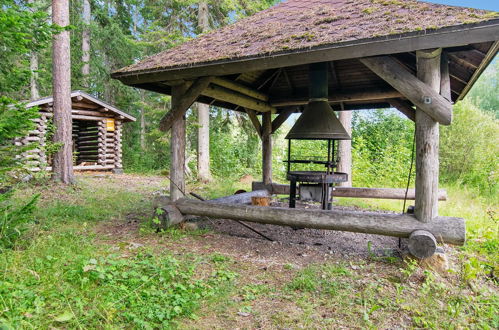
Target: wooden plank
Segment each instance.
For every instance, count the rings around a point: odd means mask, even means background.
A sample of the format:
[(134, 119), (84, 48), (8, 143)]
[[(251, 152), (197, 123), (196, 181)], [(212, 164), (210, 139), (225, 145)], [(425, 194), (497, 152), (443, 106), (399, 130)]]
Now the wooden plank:
[(250, 109), (245, 109), (246, 113), (247, 113), (249, 118), (258, 134), (261, 139), (262, 137), (262, 127), (258, 118), (255, 112), (256, 111), (254, 111)]
[(450, 125), (452, 118), (452, 104), (433, 89), (425, 83), (413, 75), (394, 59), (389, 56), (383, 56), (379, 57), (365, 58), (359, 60), (377, 74), (406, 97), (422, 111), (439, 123), (443, 125)]
[(465, 222), (463, 218), (439, 217), (429, 223), (423, 223), (417, 220), (413, 215), (405, 214), (393, 214), (369, 212), (326, 210), (294, 209), (271, 207), (248, 206), (244, 205), (211, 203), (183, 198), (179, 200), (174, 204), (182, 214), (187, 215), (205, 216), (215, 218), (238, 220), (268, 224), (306, 228), (323, 229), (364, 233), (407, 238), (416, 230), (424, 230), (430, 232), (441, 242), (450, 244), (463, 245), (465, 241)]
[(203, 77), (198, 79), (181, 95), (177, 96), (179, 102), (175, 102), (175, 107), (172, 101), (172, 107), (171, 111), (166, 114), (160, 121), (160, 130), (164, 132), (168, 131), (172, 126), (174, 121), (179, 119), (184, 116), (186, 112), (192, 105), (201, 94), (202, 91), (206, 89), (209, 85), (213, 77)]
[[(416, 188), (415, 213), (416, 218), (422, 222), (430, 222), (438, 216), (438, 204), (439, 158), (439, 126), (437, 121), (417, 106), (416, 113), (416, 177), (415, 184)], [(440, 77), (441, 71), (441, 48), (433, 51), (417, 51), (418, 77), (425, 85), (437, 92), (441, 89), (441, 81)], [(430, 95), (426, 93), (422, 95)]]
[(261, 101), (267, 102), (269, 98), (266, 94), (250, 87), (244, 85), (240, 83), (223, 78), (219, 77), (214, 77), (212, 82), (215, 84), (240, 93)]

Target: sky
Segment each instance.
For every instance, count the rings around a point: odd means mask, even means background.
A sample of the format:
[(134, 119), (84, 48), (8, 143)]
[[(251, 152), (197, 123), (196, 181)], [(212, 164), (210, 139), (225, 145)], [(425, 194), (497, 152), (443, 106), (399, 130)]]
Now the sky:
[(499, 0), (424, 0), (427, 2), (459, 6), (476, 8), (490, 10), (495, 11), (499, 11)]

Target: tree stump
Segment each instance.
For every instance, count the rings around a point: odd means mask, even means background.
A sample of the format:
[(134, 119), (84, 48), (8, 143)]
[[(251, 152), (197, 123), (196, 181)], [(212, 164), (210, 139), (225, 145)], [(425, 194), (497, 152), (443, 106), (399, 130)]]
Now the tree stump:
[(261, 206), (266, 207), (270, 206), (271, 198), (269, 197), (254, 196), (251, 198), (251, 202), (253, 206)]

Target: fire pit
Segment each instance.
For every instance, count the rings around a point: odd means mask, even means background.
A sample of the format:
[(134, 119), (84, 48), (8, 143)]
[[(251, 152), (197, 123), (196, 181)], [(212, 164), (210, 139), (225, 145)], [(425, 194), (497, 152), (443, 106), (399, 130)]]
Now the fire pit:
[[(336, 116), (328, 101), (328, 82), (327, 63), (316, 63), (310, 65), (309, 71), (310, 87), (310, 99), (304, 111), (286, 137), (288, 141), (287, 179), (290, 180), (290, 189), (289, 208), (295, 208), (297, 183), (300, 183), (300, 198), (304, 199), (306, 195), (312, 200), (322, 202), (322, 209), (331, 209), (332, 195), (334, 184), (348, 181), (348, 174), (335, 172), (338, 161), (336, 153), (338, 140), (350, 140), (350, 136)], [(327, 157), (315, 156), (311, 159), (292, 159), (292, 140), (322, 140), (327, 142)], [(324, 165), (325, 171), (314, 171), (292, 170), (292, 165), (296, 166), (300, 164), (309, 164)]]

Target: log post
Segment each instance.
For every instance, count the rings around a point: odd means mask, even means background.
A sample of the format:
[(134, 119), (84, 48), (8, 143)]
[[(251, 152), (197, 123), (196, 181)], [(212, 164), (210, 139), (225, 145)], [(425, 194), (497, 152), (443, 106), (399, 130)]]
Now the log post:
[[(350, 187), (352, 186), (352, 149), (351, 140), (339, 140), (339, 160), (337, 170), (339, 172), (348, 173), (348, 181), (340, 183), (339, 186)], [(347, 132), (351, 137), (351, 125), (352, 115), (351, 111), (340, 111), (339, 114), (339, 119), (344, 128), (345, 128)]]
[[(183, 115), (173, 120), (171, 128), (171, 155), (170, 178), (170, 193), (172, 202), (184, 197), (185, 185), (185, 178), (184, 174), (185, 160), (186, 132), (186, 121), (184, 115)], [(171, 104), (173, 110), (179, 108), (183, 97), (188, 88), (188, 84), (182, 84), (180, 85), (172, 86), (172, 91)]]
[[(415, 215), (418, 220), (424, 222), (430, 222), (434, 218), (438, 216), (438, 191), (439, 169), (439, 123), (417, 107), (416, 114), (416, 184)], [(417, 51), (417, 75), (419, 79), (432, 89), (440, 93), (441, 75), (441, 49), (427, 51)], [(430, 103), (434, 100), (427, 95), (421, 95), (425, 103)]]
[(266, 112), (262, 114), (262, 168), (263, 180), (264, 184), (272, 184), (272, 139), (271, 135), (272, 131), (272, 123), (271, 112)]

